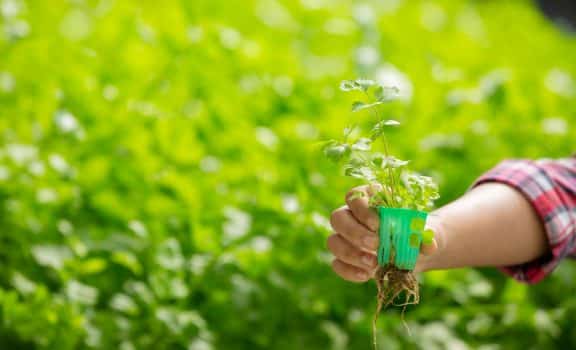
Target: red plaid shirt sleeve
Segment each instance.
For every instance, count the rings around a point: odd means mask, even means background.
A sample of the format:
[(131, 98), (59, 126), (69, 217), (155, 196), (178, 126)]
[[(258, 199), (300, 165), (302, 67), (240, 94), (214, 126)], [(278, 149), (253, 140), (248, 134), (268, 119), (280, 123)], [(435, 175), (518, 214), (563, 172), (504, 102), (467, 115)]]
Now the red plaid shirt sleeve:
[(473, 184), (472, 188), (483, 183), (492, 182), (499, 182), (510, 186), (521, 192), (530, 202), (544, 225), (550, 249), (548, 254), (536, 260), (520, 265), (503, 267), (499, 269), (519, 281), (527, 283), (537, 283), (553, 271), (558, 264), (565, 258), (572, 257), (576, 254), (576, 158), (550, 160), (546, 159), (534, 161), (526, 160), (507, 160), (502, 162), (482, 176)]

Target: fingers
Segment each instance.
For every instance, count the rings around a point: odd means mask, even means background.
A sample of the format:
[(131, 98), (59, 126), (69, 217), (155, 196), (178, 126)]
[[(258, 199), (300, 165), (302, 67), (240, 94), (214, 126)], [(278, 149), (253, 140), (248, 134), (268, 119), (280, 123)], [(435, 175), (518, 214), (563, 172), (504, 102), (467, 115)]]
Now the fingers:
[(443, 233), (444, 231), (442, 222), (441, 217), (436, 214), (430, 214), (427, 219), (425, 229), (429, 229), (434, 232), (434, 236), (433, 240), (431, 244), (422, 244), (421, 249), (422, 255), (426, 256), (430, 256), (438, 252), (443, 245)]
[[(328, 248), (334, 255), (336, 259), (332, 263), (333, 270), (343, 279), (354, 282), (365, 282), (373, 276), (377, 266), (377, 260), (375, 253), (379, 244), (378, 234), (379, 220), (377, 212), (370, 208), (369, 198), (382, 188), (373, 185), (356, 187), (345, 196), (347, 205), (336, 210), (331, 215), (330, 222), (335, 232), (327, 241)], [(414, 272), (428, 271), (431, 263), (439, 252), (445, 245), (445, 240), (443, 234), (443, 226), (440, 216), (431, 214), (426, 223), (426, 228), (434, 231), (434, 239), (428, 244), (421, 244), (420, 255)]]
[(430, 214), (428, 217), (425, 228), (430, 229), (434, 232), (434, 238), (431, 244), (421, 246), (421, 254), (416, 265), (415, 271), (416, 273), (427, 271), (431, 269), (435, 266), (434, 261), (437, 255), (444, 249), (446, 242), (444, 231), (445, 228), (441, 217), (437, 214)]
[(357, 220), (352, 213), (347, 207), (343, 207), (333, 212), (331, 216), (331, 224), (336, 233), (329, 237), (327, 241), (328, 249), (333, 253), (336, 258), (332, 264), (333, 270), (341, 277), (346, 280), (353, 282), (365, 282), (371, 278), (377, 265), (377, 259), (375, 255), (367, 252), (374, 252), (378, 247), (378, 238), (375, 232), (371, 231)]
[(332, 234), (327, 241), (327, 246), (337, 259), (345, 263), (362, 269), (372, 274), (377, 266), (377, 259), (375, 255), (370, 253), (365, 252), (357, 248), (341, 236), (337, 234)]
[(367, 229), (364, 225), (360, 224), (352, 214), (352, 212), (345, 206), (334, 211), (331, 216), (330, 221), (331, 225), (335, 232), (340, 235), (353, 245), (368, 251), (375, 251), (378, 247), (378, 237), (376, 233)]
[(372, 185), (370, 186), (363, 186), (357, 187), (348, 192), (346, 196), (346, 202), (353, 215), (357, 220), (368, 228), (373, 231), (377, 231), (379, 226), (379, 219), (377, 213), (369, 207), (369, 198), (375, 191), (379, 190), (378, 185)]
[(355, 282), (365, 282), (369, 280), (371, 276), (364, 270), (345, 263), (340, 260), (336, 259), (332, 263), (332, 267), (336, 274), (337, 274), (342, 278), (348, 281)]

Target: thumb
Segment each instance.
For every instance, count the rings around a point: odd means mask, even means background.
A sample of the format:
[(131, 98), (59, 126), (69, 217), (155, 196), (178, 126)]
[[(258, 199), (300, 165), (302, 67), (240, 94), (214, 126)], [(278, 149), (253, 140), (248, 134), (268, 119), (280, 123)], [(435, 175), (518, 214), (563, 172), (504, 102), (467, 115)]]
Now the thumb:
[(433, 232), (434, 236), (430, 243), (423, 243), (421, 246), (421, 254), (425, 256), (429, 256), (435, 254), (439, 250), (442, 245), (443, 241), (442, 232), (443, 232), (440, 218), (437, 214), (430, 214), (427, 219), (425, 227), (425, 231), (429, 230)]

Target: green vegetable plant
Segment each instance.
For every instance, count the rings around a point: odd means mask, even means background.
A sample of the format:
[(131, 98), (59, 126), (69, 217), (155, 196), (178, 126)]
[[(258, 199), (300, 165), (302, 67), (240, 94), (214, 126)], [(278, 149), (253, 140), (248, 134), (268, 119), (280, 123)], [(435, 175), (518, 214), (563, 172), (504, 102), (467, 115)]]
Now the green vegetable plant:
[[(375, 121), (368, 136), (355, 136), (355, 127), (346, 127), (340, 140), (329, 140), (324, 144), (323, 151), (326, 157), (342, 166), (346, 176), (358, 179), (368, 185), (369, 191), (356, 191), (351, 194), (350, 200), (367, 197), (370, 207), (379, 213), (381, 223), (379, 228), (380, 244), (378, 251), (379, 266), (375, 274), (375, 279), (378, 291), (377, 298), (377, 307), (373, 321), (373, 340), (376, 348), (376, 325), (378, 316), (382, 308), (391, 305), (402, 293), (406, 296), (400, 307), (419, 303), (419, 290), (418, 283), (412, 271), (419, 252), (420, 244), (432, 244), (434, 233), (428, 229), (424, 229), (427, 212), (434, 206), (434, 200), (439, 198), (438, 187), (432, 178), (420, 174), (408, 168), (409, 162), (392, 156), (386, 134), (387, 129), (397, 127), (401, 124), (396, 120), (384, 118), (380, 106), (393, 100), (399, 94), (396, 88), (383, 86), (372, 80), (359, 79), (341, 81), (340, 87), (342, 91), (357, 94), (361, 99), (352, 103), (352, 112), (368, 112)], [(379, 140), (382, 151), (377, 151)]]

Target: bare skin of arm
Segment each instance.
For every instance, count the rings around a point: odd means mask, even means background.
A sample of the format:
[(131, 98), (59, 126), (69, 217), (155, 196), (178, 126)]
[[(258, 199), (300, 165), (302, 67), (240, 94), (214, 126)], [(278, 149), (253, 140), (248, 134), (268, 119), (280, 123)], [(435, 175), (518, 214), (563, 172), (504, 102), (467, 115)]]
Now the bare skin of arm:
[[(488, 183), (476, 187), (462, 197), (431, 213), (426, 224), (435, 231), (435, 240), (431, 245), (423, 246), (416, 268), (416, 272), (438, 269), (489, 266), (505, 266), (526, 263), (544, 255), (549, 249), (543, 225), (528, 201), (516, 190), (506, 185), (495, 183)], [(372, 277), (377, 266), (376, 260), (378, 217), (374, 211), (369, 208), (366, 197), (349, 200), (351, 194), (359, 190), (370, 193), (369, 187), (361, 187), (352, 190), (346, 197), (347, 205), (332, 212), (331, 223), (334, 233), (327, 239), (327, 246), (335, 257), (332, 265), (335, 272), (344, 279), (355, 282), (364, 282)]]

